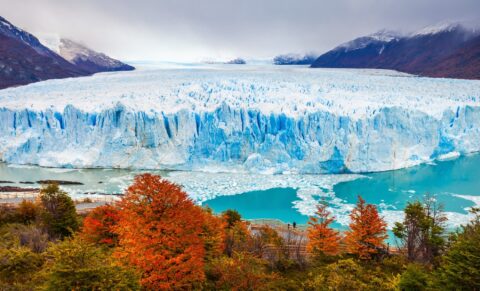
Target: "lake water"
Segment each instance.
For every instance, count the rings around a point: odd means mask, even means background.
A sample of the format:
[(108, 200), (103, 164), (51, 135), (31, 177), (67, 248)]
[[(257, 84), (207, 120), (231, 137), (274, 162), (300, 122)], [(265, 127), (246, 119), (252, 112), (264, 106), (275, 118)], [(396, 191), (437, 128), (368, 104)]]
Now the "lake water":
[[(333, 186), (334, 196), (319, 196), (316, 200), (324, 199), (330, 203), (331, 209), (337, 218), (337, 228), (345, 228), (348, 223), (348, 214), (360, 194), (369, 203), (377, 205), (383, 215), (390, 225), (402, 219), (402, 211), (408, 201), (421, 200), (427, 195), (432, 195), (443, 207), (450, 221), (449, 226), (457, 226), (468, 221), (469, 217), (467, 209), (480, 203), (480, 155), (476, 154), (446, 161), (438, 161), (434, 164), (429, 164), (393, 171), (365, 174), (363, 178), (339, 183)], [(301, 214), (294, 204), (299, 198), (295, 188), (276, 188), (263, 191), (255, 191), (233, 196), (221, 196), (205, 202), (209, 206), (217, 213), (229, 208), (236, 209), (245, 217), (250, 219), (273, 218), (288, 222), (296, 222), (302, 224), (308, 222), (308, 216)]]
[[(245, 219), (276, 219), (288, 223), (305, 224), (308, 220), (308, 215), (312, 214), (318, 201), (323, 199), (329, 203), (330, 209), (336, 217), (335, 228), (344, 229), (348, 224), (348, 215), (360, 194), (369, 203), (377, 205), (390, 226), (396, 221), (402, 220), (402, 211), (408, 201), (422, 198), (427, 193), (434, 195), (437, 200), (444, 205), (451, 226), (456, 226), (469, 220), (467, 209), (480, 203), (480, 155), (476, 154), (446, 161), (438, 161), (434, 164), (428, 164), (400, 170), (359, 175), (270, 175), (186, 172), (154, 172), (181, 185), (194, 200), (210, 207), (217, 213), (229, 209), (237, 209)], [(64, 189), (73, 195), (92, 195), (92, 193), (122, 193), (139, 171), (108, 169), (60, 169), (0, 164), (0, 181), (10, 181), (14, 183), (2, 183), (0, 186), (12, 185), (26, 187), (40, 187), (35, 181), (49, 179), (75, 181), (84, 183), (84, 185), (63, 186)]]

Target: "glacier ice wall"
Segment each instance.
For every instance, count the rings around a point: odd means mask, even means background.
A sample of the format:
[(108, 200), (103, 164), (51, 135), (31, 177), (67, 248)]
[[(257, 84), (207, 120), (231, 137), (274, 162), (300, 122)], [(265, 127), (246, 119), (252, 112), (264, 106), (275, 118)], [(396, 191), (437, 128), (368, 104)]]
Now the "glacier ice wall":
[(327, 173), (380, 171), (405, 167), (432, 160), (480, 150), (480, 81), (424, 78), (383, 70), (311, 69), (293, 66), (196, 66), (138, 70), (132, 72), (106, 73), (83, 78), (52, 80), (0, 91), (0, 161), (56, 167), (104, 167), (216, 171), (281, 173), (286, 172), (309, 173)]
[(257, 109), (236, 108), (225, 103), (210, 112), (197, 112), (190, 110), (183, 110), (173, 113), (135, 111), (120, 104), (97, 112), (86, 112), (68, 104), (61, 113), (54, 109), (37, 110), (0, 108), (0, 160), (12, 163), (59, 167), (98, 167), (227, 171), (322, 173), (361, 172), (389, 170), (417, 164), (454, 153), (468, 153), (480, 150), (480, 107), (470, 106), (459, 106), (456, 110), (446, 109), (440, 119), (412, 108), (396, 107), (385, 107), (364, 118), (352, 118), (325, 111), (307, 112), (292, 117), (281, 113), (266, 114)]

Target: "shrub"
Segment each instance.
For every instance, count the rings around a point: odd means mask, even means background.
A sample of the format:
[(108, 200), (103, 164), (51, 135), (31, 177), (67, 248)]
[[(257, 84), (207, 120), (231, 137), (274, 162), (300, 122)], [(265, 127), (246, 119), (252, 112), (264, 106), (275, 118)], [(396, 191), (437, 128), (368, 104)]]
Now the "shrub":
[(236, 253), (231, 257), (223, 256), (212, 261), (209, 265), (207, 273), (210, 283), (215, 290), (266, 290), (273, 280), (277, 279), (276, 275), (268, 272), (267, 270), (265, 261), (249, 254), (245, 253)]
[(44, 281), (44, 288), (48, 290), (140, 290), (139, 282), (139, 278), (131, 269), (127, 269), (118, 265), (111, 259), (110, 255), (100, 248), (79, 238), (67, 239), (51, 247), (48, 251), (51, 258), (47, 265), (43, 275)]
[(18, 205), (17, 212), (19, 222), (26, 224), (36, 221), (37, 217), (40, 212), (40, 210), (37, 204), (31, 201), (26, 200), (22, 200), (22, 202)]
[(399, 282), (399, 286), (400, 290), (409, 291), (417, 291), (426, 290), (429, 280), (429, 276), (424, 267), (416, 264), (411, 264), (407, 266), (406, 271), (402, 274)]
[(11, 288), (13, 289), (22, 290), (30, 289), (28, 286), (32, 279), (36, 274), (44, 263), (44, 259), (42, 255), (32, 252), (28, 247), (14, 247), (7, 249), (0, 249), (0, 290), (7, 290)]
[(27, 247), (36, 253), (40, 253), (44, 252), (47, 248), (49, 243), (49, 238), (47, 233), (41, 228), (35, 225), (30, 225), (26, 226), (20, 226), (12, 232), (18, 237), (20, 245)]

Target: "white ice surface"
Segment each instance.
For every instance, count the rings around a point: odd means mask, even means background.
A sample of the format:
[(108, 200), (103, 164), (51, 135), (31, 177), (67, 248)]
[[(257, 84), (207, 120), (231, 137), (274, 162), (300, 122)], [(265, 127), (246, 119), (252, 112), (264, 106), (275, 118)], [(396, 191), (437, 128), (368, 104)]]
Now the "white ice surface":
[(334, 173), (346, 171), (358, 172), (391, 170), (429, 162), (437, 158), (480, 151), (480, 81), (422, 78), (387, 70), (311, 69), (300, 66), (252, 66), (206, 65), (172, 66), (166, 68), (114, 73), (103, 73), (88, 77), (46, 81), (15, 88), (0, 90), (0, 160), (11, 163), (39, 165), (53, 167), (102, 167), (269, 173)]

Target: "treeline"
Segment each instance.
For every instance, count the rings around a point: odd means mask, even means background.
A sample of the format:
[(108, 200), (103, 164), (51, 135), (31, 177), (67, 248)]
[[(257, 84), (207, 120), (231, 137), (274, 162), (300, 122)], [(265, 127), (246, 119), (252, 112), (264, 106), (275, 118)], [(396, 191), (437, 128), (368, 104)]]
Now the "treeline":
[(56, 185), (42, 187), (38, 200), (33, 202), (24, 201), (14, 208), (0, 207), (0, 290), (267, 290), (480, 290), (480, 211), (472, 208), (473, 220), (453, 233), (447, 233), (445, 229), (446, 218), (440, 206), (431, 198), (409, 203), (405, 209), (405, 221), (396, 223), (393, 231), (400, 245), (393, 254), (387, 243), (387, 226), (374, 205), (369, 205), (360, 197), (350, 216), (351, 222), (347, 231), (340, 233), (330, 226), (334, 220), (325, 202), (319, 203), (315, 217), (311, 217), (306, 232), (295, 229), (250, 225), (234, 209), (215, 216), (211, 210), (195, 205), (178, 186), (155, 175), (145, 174), (137, 176), (119, 203), (95, 208), (85, 216), (78, 216), (71, 198)]

